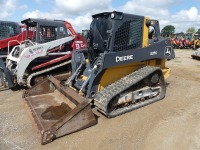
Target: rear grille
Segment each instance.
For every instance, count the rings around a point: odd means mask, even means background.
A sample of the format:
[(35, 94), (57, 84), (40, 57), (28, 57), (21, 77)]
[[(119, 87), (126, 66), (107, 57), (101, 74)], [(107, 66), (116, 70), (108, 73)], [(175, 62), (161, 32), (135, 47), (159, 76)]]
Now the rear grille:
[(142, 46), (142, 20), (131, 20), (124, 22), (119, 28), (116, 32), (114, 43), (114, 51), (118, 51), (134, 49)]

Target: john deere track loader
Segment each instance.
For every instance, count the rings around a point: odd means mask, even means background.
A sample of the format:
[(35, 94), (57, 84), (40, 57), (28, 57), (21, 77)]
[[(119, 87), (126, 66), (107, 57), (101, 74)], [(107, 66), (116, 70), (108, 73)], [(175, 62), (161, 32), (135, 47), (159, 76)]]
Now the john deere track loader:
[[(41, 143), (46, 144), (57, 138), (70, 133), (78, 131), (96, 124), (96, 119), (91, 109), (91, 105), (99, 110), (104, 115), (109, 118), (115, 117), (141, 107), (145, 106), (162, 99), (165, 97), (166, 87), (165, 78), (169, 77), (170, 69), (165, 66), (166, 60), (174, 59), (175, 55), (170, 41), (160, 36), (159, 22), (156, 20), (152, 20), (147, 17), (123, 13), (114, 11), (97, 14), (92, 16), (93, 20), (90, 27), (90, 48), (78, 51), (73, 51), (72, 60), (72, 74), (67, 81), (61, 82), (51, 76), (47, 79), (28, 90), (23, 95), (25, 103), (34, 121), (42, 140)], [(150, 27), (154, 30), (149, 32)]]

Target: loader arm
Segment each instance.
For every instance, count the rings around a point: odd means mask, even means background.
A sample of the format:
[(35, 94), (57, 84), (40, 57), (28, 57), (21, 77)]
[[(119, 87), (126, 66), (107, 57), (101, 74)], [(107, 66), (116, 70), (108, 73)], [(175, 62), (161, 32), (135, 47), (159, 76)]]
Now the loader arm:
[[(76, 36), (72, 36), (64, 38), (49, 42), (42, 44), (36, 45), (29, 47), (25, 48), (22, 52), (18, 60), (17, 61), (17, 81), (19, 85), (22, 85), (23, 83), (23, 76), (29, 64), (35, 59), (40, 57), (47, 56), (48, 54), (48, 50), (52, 49), (53, 48), (68, 42), (72, 41), (75, 37)], [(69, 51), (69, 55), (71, 55), (71, 51)], [(12, 51), (11, 54), (9, 55), (12, 55)]]

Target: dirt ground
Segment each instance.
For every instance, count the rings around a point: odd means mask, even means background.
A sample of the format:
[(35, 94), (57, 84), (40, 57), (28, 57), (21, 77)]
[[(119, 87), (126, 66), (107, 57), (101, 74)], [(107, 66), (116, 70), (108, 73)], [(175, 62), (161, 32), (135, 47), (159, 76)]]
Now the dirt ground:
[(100, 150), (113, 149), (131, 150), (135, 149), (140, 150), (148, 149), (149, 150), (171, 149), (192, 150), (200, 149), (200, 70), (200, 61), (191, 59), (192, 50), (175, 50), (176, 55), (175, 59), (167, 62), (167, 66), (172, 70), (171, 75), (167, 80), (168, 85), (165, 99), (155, 103), (131, 112), (112, 119), (108, 119), (99, 113), (98, 124), (90, 128), (58, 139), (49, 144), (42, 146), (32, 125), (22, 99), (22, 90), (14, 92), (10, 90), (0, 92), (0, 149), (3, 150), (11, 149), (18, 150), (51, 150), (49, 149), (58, 150), (64, 149), (71, 150)]

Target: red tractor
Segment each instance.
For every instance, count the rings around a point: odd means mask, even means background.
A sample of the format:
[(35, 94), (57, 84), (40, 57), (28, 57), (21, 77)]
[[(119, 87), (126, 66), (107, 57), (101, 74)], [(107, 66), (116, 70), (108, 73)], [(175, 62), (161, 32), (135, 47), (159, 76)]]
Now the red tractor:
[(187, 49), (192, 47), (192, 34), (188, 33), (187, 33), (183, 35), (182, 35), (180, 40), (181, 42), (181, 46), (180, 44), (181, 47), (179, 48), (186, 48)]
[(25, 25), (20, 24), (15, 22), (7, 21), (0, 21), (0, 58), (4, 58), (4, 60), (7, 56), (7, 55), (12, 48), (13, 47), (20, 44), (20, 43), (26, 39), (26, 34), (25, 27), (26, 29)]
[(181, 42), (179, 38), (178, 39), (178, 34), (175, 34), (173, 38), (171, 39), (171, 43), (173, 46), (173, 48), (180, 48), (182, 43)]

